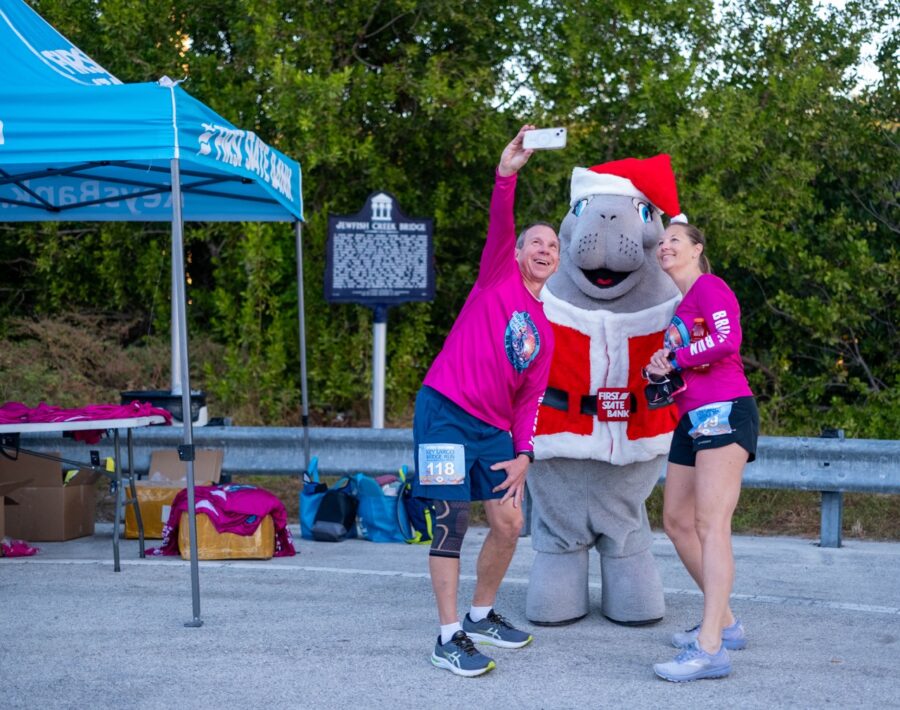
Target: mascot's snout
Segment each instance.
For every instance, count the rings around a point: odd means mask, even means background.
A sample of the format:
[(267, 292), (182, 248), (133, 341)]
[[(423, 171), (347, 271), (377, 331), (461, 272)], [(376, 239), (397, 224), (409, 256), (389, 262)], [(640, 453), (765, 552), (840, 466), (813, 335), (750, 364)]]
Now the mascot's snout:
[(612, 196), (602, 201), (586, 197), (575, 203), (563, 222), (560, 233), (564, 248), (568, 254), (565, 265), (572, 280), (588, 295), (595, 295), (594, 289), (605, 289), (617, 286), (630, 277), (635, 283), (640, 279), (642, 268), (655, 248), (662, 225), (659, 213), (649, 202), (627, 196)]

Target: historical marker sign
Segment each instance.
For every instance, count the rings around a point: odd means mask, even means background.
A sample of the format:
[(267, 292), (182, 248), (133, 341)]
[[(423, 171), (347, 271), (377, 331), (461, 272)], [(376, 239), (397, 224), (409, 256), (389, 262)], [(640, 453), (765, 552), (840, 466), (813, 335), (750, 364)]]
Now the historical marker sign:
[(400, 209), (396, 199), (388, 193), (379, 191), (371, 194), (359, 214), (348, 216), (329, 215), (325, 285), (325, 298), (330, 302), (346, 302), (373, 305), (387, 305), (413, 301), (429, 301), (434, 299), (435, 281), (433, 258), (433, 219), (407, 218)]

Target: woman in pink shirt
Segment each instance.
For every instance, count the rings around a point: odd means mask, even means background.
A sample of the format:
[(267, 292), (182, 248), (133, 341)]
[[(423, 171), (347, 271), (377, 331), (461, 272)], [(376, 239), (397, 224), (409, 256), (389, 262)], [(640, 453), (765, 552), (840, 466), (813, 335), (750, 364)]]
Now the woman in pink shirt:
[(739, 498), (744, 465), (755, 458), (759, 421), (755, 400), (745, 377), (739, 350), (741, 341), (740, 310), (736, 297), (724, 281), (710, 273), (703, 234), (692, 224), (672, 223), (658, 241), (657, 257), (662, 268), (673, 280), (684, 296), (665, 335), (664, 347), (653, 355), (646, 369), (650, 375), (661, 376), (678, 371), (686, 386), (673, 396), (681, 418), (674, 433), (667, 465), (663, 513), (664, 527), (685, 566), (704, 594), (703, 620), (697, 627), (674, 634), (671, 643), (682, 650), (673, 662), (654, 665), (655, 672), (664, 679), (676, 682), (727, 676), (732, 671), (728, 651), (742, 649), (746, 644), (744, 628), (728, 606), (735, 573), (731, 541), (731, 519)]

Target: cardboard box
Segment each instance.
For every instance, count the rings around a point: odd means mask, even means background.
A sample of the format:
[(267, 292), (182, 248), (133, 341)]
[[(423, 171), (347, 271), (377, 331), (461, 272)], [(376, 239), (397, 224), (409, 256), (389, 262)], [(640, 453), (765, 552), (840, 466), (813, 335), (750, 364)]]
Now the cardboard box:
[[(274, 524), (271, 515), (265, 516), (253, 535), (240, 535), (226, 532), (219, 533), (207, 515), (199, 512), (196, 516), (197, 524), (197, 547), (199, 560), (248, 559), (271, 559), (274, 554)], [(189, 515), (185, 511), (181, 516), (178, 535), (179, 549), (182, 559), (190, 560), (189, 523)]]
[[(137, 498), (141, 513), (145, 539), (161, 539), (163, 527), (168, 520), (172, 503), (177, 493), (186, 487), (187, 464), (179, 459), (177, 450), (157, 450), (152, 452), (147, 480), (136, 481)], [(194, 473), (195, 485), (212, 485), (220, 480), (224, 454), (220, 449), (195, 449)], [(125, 538), (138, 538), (137, 522), (133, 507), (128, 505), (125, 511)], [(126, 487), (126, 496), (131, 492)]]
[[(0, 456), (0, 482), (31, 479), (27, 485), (7, 493), (6, 497), (12, 499), (13, 504), (5, 506), (5, 531), (8, 536), (29, 541), (62, 541), (94, 534), (95, 517), (95, 482), (100, 475), (88, 469), (81, 469), (65, 483), (65, 471), (72, 468), (57, 461), (20, 452), (15, 462)], [(51, 452), (50, 456), (60, 456)]]
[(12, 481), (0, 483), (0, 538), (6, 537), (5, 528), (5, 509), (6, 505), (18, 505), (14, 499), (5, 497), (7, 494), (30, 483), (30, 479), (19, 481)]

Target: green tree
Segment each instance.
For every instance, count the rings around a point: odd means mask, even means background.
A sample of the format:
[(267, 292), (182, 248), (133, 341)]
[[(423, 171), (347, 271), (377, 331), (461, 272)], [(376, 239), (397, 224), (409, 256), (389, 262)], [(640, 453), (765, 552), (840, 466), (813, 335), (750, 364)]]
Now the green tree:
[[(485, 230), (491, 175), (500, 149), (522, 122), (568, 126), (571, 143), (565, 152), (537, 155), (521, 178), (519, 220), (558, 219), (566, 208), (570, 168), (616, 158), (670, 152), (675, 162), (683, 208), (710, 235), (713, 262), (743, 303), (747, 370), (763, 401), (767, 433), (816, 433), (821, 425), (844, 426), (851, 435), (898, 435), (897, 303), (898, 85), (897, 0), (850, 1), (840, 9), (809, 0), (751, 2), (747, 0), (541, 0), (430, 1), (162, 0), (33, 0), (32, 5), (70, 39), (124, 81), (153, 81), (166, 73), (229, 120), (302, 161), (305, 208), (304, 244), (311, 401), (322, 422), (368, 420), (372, 313), (362, 306), (325, 304), (322, 289), (327, 216), (356, 212), (372, 189), (389, 190), (410, 215), (434, 217), (438, 281), (436, 301), (391, 309), (388, 330), (388, 416), (408, 417), (412, 396), (472, 285)], [(191, 336), (219, 342), (200, 373), (204, 385), (240, 424), (298, 422), (297, 309), (293, 232), (287, 225), (190, 225), (187, 231)], [(6, 267), (0, 314), (55, 314), (71, 310), (124, 313), (138, 324), (122, 336), (125, 345), (168, 337), (168, 228), (162, 225), (48, 225), (0, 226), (0, 259)], [(876, 41), (881, 82), (861, 84), (856, 72), (865, 42)]]
[[(767, 431), (815, 434), (823, 426), (845, 425), (851, 435), (896, 436), (900, 414), (896, 407), (897, 368), (893, 354), (897, 350), (896, 311), (898, 280), (896, 190), (900, 156), (896, 141), (896, 122), (887, 112), (897, 107), (896, 66), (883, 54), (884, 81), (873, 86), (858, 87), (859, 48), (883, 29), (891, 7), (849, 2), (843, 10), (824, 9), (809, 1), (742, 3), (727, 7), (722, 23), (720, 62), (709, 72), (709, 82), (693, 113), (681, 117), (675, 130), (663, 135), (677, 161), (684, 207), (710, 233), (713, 261), (742, 298), (745, 352), (755, 389), (764, 396)], [(879, 423), (862, 414), (868, 403), (874, 409), (890, 400)], [(846, 405), (859, 405), (861, 416), (847, 416)]]

